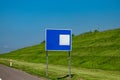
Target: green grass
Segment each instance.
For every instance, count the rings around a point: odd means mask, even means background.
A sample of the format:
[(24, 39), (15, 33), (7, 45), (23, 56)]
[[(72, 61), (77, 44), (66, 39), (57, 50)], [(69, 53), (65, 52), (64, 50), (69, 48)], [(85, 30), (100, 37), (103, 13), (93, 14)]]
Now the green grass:
[[(100, 69), (104, 71), (104, 72), (109, 71), (120, 71), (120, 27), (119, 29), (107, 30), (108, 31), (98, 32), (89, 32), (78, 35), (73, 37), (72, 47), (73, 45), (71, 54), (72, 56), (72, 68), (73, 66), (76, 70), (76, 71), (80, 68), (85, 68), (89, 70), (94, 69)], [(46, 64), (45, 49), (45, 43), (43, 42), (37, 45), (28, 47), (13, 51), (12, 52), (0, 55), (0, 58), (7, 58), (19, 61), (32, 63), (39, 64)], [(67, 67), (68, 65), (68, 52), (57, 52), (49, 51), (49, 64), (54, 66), (55, 65), (60, 65), (63, 67)], [(77, 73), (77, 78), (86, 76), (88, 75), (85, 75), (81, 74), (81, 76), (78, 74)], [(89, 80), (101, 80), (103, 79), (98, 79), (90, 79), (91, 74), (88, 79)], [(43, 72), (42, 75), (40, 76), (44, 76)], [(104, 79), (102, 80), (109, 80), (108, 79)], [(87, 78), (84, 79), (87, 80)], [(110, 80), (112, 80), (113, 79), (109, 79)], [(51, 76), (50, 78), (52, 78)], [(74, 80), (76, 80), (75, 78)]]
[[(39, 63), (37, 63), (23, 62), (15, 60), (11, 60), (13, 61), (13, 67), (16, 68), (23, 70), (31, 74), (38, 75), (36, 76), (41, 76), (52, 79), (53, 80), (57, 80), (59, 78), (64, 76), (68, 74), (68, 68), (60, 65), (49, 65), (49, 77), (46, 77), (45, 75), (45, 71), (46, 65), (41, 63), (37, 64)], [(119, 76), (120, 72), (118, 71), (106, 71), (97, 69), (93, 69), (79, 68), (74, 68), (73, 66), (72, 70), (72, 74), (74, 74), (73, 78), (71, 79), (74, 80), (119, 80), (120, 78), (120, 74)], [(0, 63), (3, 63), (9, 66), (9, 59), (0, 59)], [(66, 80), (66, 78), (61, 79), (63, 80), (64, 79)]]

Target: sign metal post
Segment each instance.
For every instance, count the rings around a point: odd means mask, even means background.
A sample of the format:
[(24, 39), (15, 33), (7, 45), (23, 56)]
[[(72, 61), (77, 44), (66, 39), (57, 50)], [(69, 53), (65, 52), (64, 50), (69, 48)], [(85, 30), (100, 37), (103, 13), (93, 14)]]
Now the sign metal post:
[(48, 76), (48, 51), (46, 51), (46, 76)]
[(69, 50), (68, 54), (69, 52), (69, 57), (68, 60), (69, 58), (68, 63), (69, 75), (69, 79), (71, 79), (71, 52)]

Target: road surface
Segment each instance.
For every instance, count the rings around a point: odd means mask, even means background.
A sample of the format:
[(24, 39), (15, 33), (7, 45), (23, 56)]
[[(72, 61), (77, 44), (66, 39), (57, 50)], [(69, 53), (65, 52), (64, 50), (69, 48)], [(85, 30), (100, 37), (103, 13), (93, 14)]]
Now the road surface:
[(0, 80), (44, 80), (46, 79), (36, 77), (36, 76), (31, 75), (22, 71), (16, 69), (10, 68), (1, 64), (0, 65)]

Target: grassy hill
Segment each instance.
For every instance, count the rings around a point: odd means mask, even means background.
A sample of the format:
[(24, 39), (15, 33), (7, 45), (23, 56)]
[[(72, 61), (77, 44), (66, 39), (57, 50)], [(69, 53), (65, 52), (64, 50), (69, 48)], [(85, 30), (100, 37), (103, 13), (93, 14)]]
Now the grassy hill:
[[(120, 71), (120, 28), (118, 29), (110, 30), (99, 32), (100, 31), (88, 32), (75, 36), (73, 36), (72, 49), (71, 56), (72, 54), (72, 67), (79, 69), (78, 68), (96, 69), (100, 69), (109, 71)], [(45, 42), (43, 41), (42, 43), (37, 45), (24, 48), (4, 54), (0, 55), (1, 58), (7, 58), (16, 60), (20, 61), (24, 61), (30, 63), (36, 63), (34, 64), (40, 63), (44, 64), (46, 63), (45, 46)], [(50, 51), (49, 54), (49, 64), (52, 65), (60, 65), (64, 67), (67, 67), (68, 63), (68, 53), (66, 52), (56, 52)], [(91, 80), (93, 80), (92, 78)], [(98, 80), (97, 78), (96, 80)]]

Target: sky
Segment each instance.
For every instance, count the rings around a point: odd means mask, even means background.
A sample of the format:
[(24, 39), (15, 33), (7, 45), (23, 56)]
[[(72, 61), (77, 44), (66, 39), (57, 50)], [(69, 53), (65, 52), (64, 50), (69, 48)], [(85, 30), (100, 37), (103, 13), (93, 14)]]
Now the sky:
[(40, 43), (41, 42), (45, 39), (45, 30), (46, 28), (61, 29), (72, 29), (72, 32), (76, 35), (89, 31), (93, 31), (93, 30), (97, 29), (101, 31), (111, 29), (120, 28), (120, 0), (0, 0), (0, 53), (3, 53), (22, 48), (29, 46), (35, 45)]

